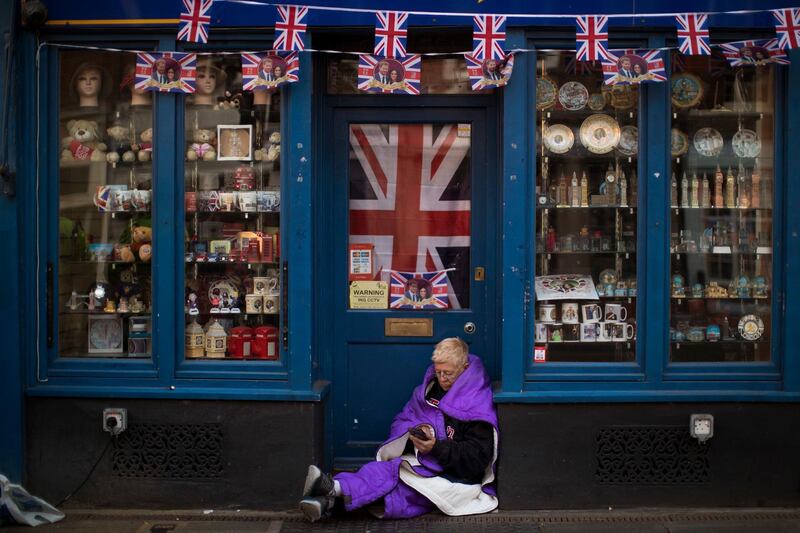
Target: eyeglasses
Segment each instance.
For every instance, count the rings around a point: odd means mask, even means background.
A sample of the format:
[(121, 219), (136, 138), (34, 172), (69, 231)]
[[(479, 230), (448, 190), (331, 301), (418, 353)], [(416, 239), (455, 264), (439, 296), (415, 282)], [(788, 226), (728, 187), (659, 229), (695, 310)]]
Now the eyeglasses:
[(449, 380), (457, 376), (461, 371), (461, 369), (454, 371), (436, 371), (435, 369), (434, 373), (438, 378), (447, 379)]

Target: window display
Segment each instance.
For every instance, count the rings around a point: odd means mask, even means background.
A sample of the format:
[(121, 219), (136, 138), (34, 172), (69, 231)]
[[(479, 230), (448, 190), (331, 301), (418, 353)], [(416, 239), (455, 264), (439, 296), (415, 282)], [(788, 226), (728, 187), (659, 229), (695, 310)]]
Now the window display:
[(672, 111), (671, 240), (670, 360), (674, 362), (736, 362), (769, 360), (772, 293), (772, 239), (774, 176), (774, 115), (775, 67), (771, 65), (728, 67), (725, 58), (716, 53), (710, 57), (673, 57), (679, 66), (671, 79)]
[(151, 203), (153, 184), (152, 159), (153, 139), (151, 96), (134, 89), (134, 55), (102, 52), (68, 51), (60, 54), (59, 171), (58, 353), (62, 357), (112, 357), (151, 358), (151, 304), (152, 254)]
[(197, 359), (279, 360), (278, 335), (281, 309), (280, 232), (280, 162), (281, 144), (280, 121), (280, 91), (264, 88), (251, 92), (242, 93), (241, 58), (237, 54), (219, 57), (202, 56), (197, 62), (196, 93), (187, 99), (185, 114), (186, 139), (185, 164), (185, 358)]
[(536, 181), (536, 288), (537, 310), (535, 325), (536, 362), (630, 362), (635, 360), (637, 274), (636, 264), (638, 187), (637, 178), (638, 131), (637, 122), (638, 87), (633, 86), (605, 86), (599, 63), (576, 61), (574, 53), (538, 53), (536, 103), (539, 128), (537, 132), (538, 170)]

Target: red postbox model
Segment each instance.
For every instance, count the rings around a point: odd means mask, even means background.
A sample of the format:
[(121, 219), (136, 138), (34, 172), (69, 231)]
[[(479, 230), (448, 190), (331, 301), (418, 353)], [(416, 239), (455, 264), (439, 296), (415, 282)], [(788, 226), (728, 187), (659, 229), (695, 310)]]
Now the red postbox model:
[(230, 357), (233, 358), (239, 359), (252, 357), (253, 329), (245, 326), (230, 328), (230, 334), (228, 340), (228, 352)]
[(255, 329), (255, 337), (253, 341), (253, 357), (257, 359), (276, 360), (279, 358), (278, 349), (278, 328), (271, 326), (260, 326)]

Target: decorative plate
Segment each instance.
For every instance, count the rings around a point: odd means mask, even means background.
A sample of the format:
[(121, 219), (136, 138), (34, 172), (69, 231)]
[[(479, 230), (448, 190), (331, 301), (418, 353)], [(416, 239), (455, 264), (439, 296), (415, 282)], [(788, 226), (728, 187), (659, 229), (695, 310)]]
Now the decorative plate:
[(636, 102), (637, 96), (638, 93), (629, 85), (615, 85), (611, 86), (604, 86), (603, 91), (609, 95), (611, 106), (617, 110), (625, 110), (633, 108)]
[(620, 138), (620, 128), (618, 123), (610, 116), (603, 114), (594, 114), (587, 118), (582, 124), (580, 130), (580, 139), (582, 143), (590, 152), (598, 154), (604, 154), (609, 152), (615, 148), (619, 142)]
[(687, 134), (675, 128), (671, 129), (671, 151), (672, 157), (678, 157), (686, 153), (689, 148), (689, 139)]
[(588, 107), (593, 111), (601, 111), (605, 108), (606, 102), (606, 97), (601, 93), (592, 93), (589, 97), (588, 103)]
[(606, 269), (601, 271), (598, 279), (601, 284), (616, 284), (617, 280), (617, 275), (615, 269)]
[(698, 153), (707, 157), (714, 157), (719, 156), (722, 150), (724, 143), (722, 136), (716, 129), (707, 127), (697, 131), (694, 136), (694, 146)]
[(238, 285), (234, 278), (222, 278), (211, 283), (208, 288), (208, 297), (210, 301), (215, 292), (221, 297), (226, 291), (229, 296), (239, 293)]
[(629, 125), (622, 127), (621, 131), (619, 143), (617, 147), (617, 151), (624, 156), (632, 156), (637, 154), (638, 150), (638, 128), (635, 126)]
[(762, 319), (755, 315), (749, 314), (751, 315), (746, 315), (741, 318), (738, 324), (738, 330), (741, 337), (746, 340), (753, 341), (757, 340), (762, 336), (764, 329), (764, 325)]
[(703, 86), (701, 81), (697, 76), (687, 73), (683, 73), (672, 76), (671, 80), (672, 102), (675, 107), (684, 109), (696, 106), (702, 98), (703, 94)]
[(555, 124), (550, 126), (545, 130), (543, 139), (546, 147), (549, 151), (558, 154), (562, 154), (568, 152), (572, 147), (574, 143), (574, 135), (571, 128), (563, 124)]
[(574, 81), (570, 81), (561, 86), (558, 92), (558, 97), (559, 101), (564, 108), (568, 110), (575, 111), (583, 109), (586, 105), (589, 98), (589, 94), (587, 88), (581, 83)]
[(556, 95), (558, 91), (555, 83), (547, 77), (537, 77), (536, 94), (537, 101), (536, 102), (536, 106), (538, 110), (544, 110), (554, 105), (556, 100)]
[(732, 139), (732, 147), (735, 154), (740, 157), (747, 158), (755, 158), (760, 154), (761, 148), (761, 141), (757, 133), (749, 129), (741, 129), (735, 133)]

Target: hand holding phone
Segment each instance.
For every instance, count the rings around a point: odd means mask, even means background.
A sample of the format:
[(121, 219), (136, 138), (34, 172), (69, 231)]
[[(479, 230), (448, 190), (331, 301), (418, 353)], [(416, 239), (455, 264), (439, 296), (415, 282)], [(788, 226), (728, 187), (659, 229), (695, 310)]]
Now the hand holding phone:
[(419, 426), (414, 426), (408, 430), (409, 434), (421, 440), (425, 441), (429, 440), (428, 434)]

